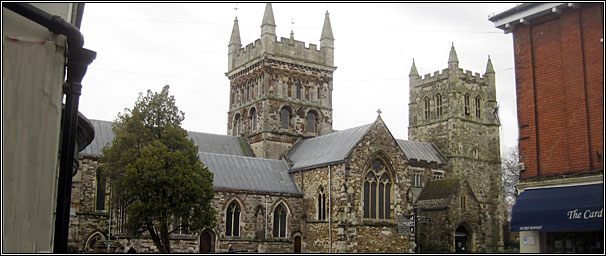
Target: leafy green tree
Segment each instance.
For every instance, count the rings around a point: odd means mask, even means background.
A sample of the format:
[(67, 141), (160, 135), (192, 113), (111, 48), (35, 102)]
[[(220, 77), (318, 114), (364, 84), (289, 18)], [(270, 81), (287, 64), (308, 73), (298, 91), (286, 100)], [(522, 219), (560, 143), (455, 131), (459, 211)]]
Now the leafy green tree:
[[(212, 228), (215, 224), (214, 211), (210, 204), (214, 194), (213, 183), (213, 175), (200, 161), (197, 154), (198, 148), (191, 139), (187, 138), (187, 132), (180, 127), (185, 114), (176, 107), (174, 97), (169, 95), (169, 88), (168, 84), (157, 94), (148, 89), (146, 97), (141, 92), (132, 110), (126, 109), (124, 114), (119, 114), (112, 128), (115, 136), (111, 144), (103, 149), (100, 161), (105, 172), (111, 180), (112, 199), (118, 209), (126, 209), (126, 231), (131, 234), (141, 234), (147, 231), (161, 253), (171, 253), (169, 234), (179, 230), (186, 230), (193, 233), (201, 232), (204, 228)], [(175, 218), (179, 218), (181, 225), (175, 226)]]

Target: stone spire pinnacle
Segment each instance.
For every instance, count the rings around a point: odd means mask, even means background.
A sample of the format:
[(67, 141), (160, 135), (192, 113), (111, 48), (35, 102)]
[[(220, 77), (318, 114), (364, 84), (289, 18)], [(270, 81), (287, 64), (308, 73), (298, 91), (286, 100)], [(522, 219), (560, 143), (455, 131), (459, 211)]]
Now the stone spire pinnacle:
[(455, 62), (458, 66), (459, 61), (454, 47), (454, 43), (452, 43), (452, 44), (449, 57), (448, 64), (455, 64)]
[(239, 29), (237, 17), (236, 17), (234, 21), (234, 23), (233, 27), (229, 44), (230, 45), (228, 46), (237, 45), (239, 49), (241, 46), (241, 42)]
[(334, 40), (333, 34), (328, 11), (326, 11), (325, 18), (323, 26), (321, 38), (320, 40), (326, 39), (330, 39)]
[(488, 60), (486, 68), (486, 72), (485, 72), (486, 74), (491, 73), (495, 73), (492, 62), (491, 63), (490, 54), (488, 57)]
[(274, 36), (275, 36), (275, 29), (276, 27), (271, 3), (267, 3), (266, 6), (265, 11), (262, 22), (261, 29), (261, 34), (262, 38), (267, 37), (265, 38), (270, 38)]
[(276, 25), (275, 23), (272, 6), (271, 3), (267, 3), (266, 5), (265, 12), (263, 17), (262, 26), (265, 25), (271, 25), (275, 26)]
[(413, 57), (413, 61), (411, 69), (409, 75), (409, 77), (414, 76), (419, 76), (415, 63), (414, 59)]

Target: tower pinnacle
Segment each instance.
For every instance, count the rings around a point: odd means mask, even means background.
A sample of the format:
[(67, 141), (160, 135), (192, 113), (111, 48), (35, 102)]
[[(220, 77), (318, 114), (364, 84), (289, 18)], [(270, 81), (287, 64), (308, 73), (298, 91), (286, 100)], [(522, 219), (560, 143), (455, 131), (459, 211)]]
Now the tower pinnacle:
[(275, 28), (276, 26), (274, 18), (273, 11), (271, 3), (267, 3), (266, 6), (262, 22), (261, 29), (261, 33), (262, 37), (265, 34), (270, 34), (275, 36)]
[(486, 68), (486, 72), (485, 72), (486, 74), (491, 73), (495, 73), (492, 62), (491, 63), (490, 54), (488, 57), (488, 60)]
[(320, 40), (326, 39), (330, 39), (334, 40), (333, 34), (328, 11), (326, 11), (325, 18), (323, 26), (321, 38)]
[(454, 47), (454, 43), (452, 43), (452, 44), (449, 57), (448, 64), (456, 64), (458, 66), (459, 61), (457, 55), (457, 54)]
[(409, 75), (409, 77), (415, 76), (419, 76), (415, 63), (414, 59), (413, 57), (413, 61), (411, 69)]
[(237, 46), (237, 48), (238, 50), (241, 46), (241, 42), (239, 29), (237, 17), (236, 17), (234, 21), (234, 23), (233, 27), (229, 44), (230, 50), (232, 46)]

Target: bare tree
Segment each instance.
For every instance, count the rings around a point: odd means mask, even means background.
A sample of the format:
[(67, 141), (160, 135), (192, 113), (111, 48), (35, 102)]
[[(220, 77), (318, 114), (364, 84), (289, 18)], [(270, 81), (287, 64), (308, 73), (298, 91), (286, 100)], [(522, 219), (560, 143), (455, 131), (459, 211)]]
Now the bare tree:
[(507, 212), (507, 219), (510, 219), (511, 215), (511, 210), (515, 202), (517, 194), (516, 191), (516, 187), (519, 181), (519, 175), (520, 171), (519, 166), (519, 152), (517, 147), (512, 148), (507, 148), (502, 156), (501, 166), (502, 170), (502, 185), (503, 197), (505, 201)]

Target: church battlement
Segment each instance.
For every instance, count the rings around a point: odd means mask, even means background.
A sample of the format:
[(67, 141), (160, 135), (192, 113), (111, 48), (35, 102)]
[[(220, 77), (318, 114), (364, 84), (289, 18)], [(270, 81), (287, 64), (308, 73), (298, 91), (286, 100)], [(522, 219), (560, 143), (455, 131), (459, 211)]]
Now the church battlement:
[(331, 64), (324, 62), (327, 58), (327, 54), (331, 54), (332, 52), (323, 51), (319, 49), (317, 44), (302, 42), (304, 41), (293, 40), (283, 37), (281, 37), (279, 41), (274, 41), (267, 47), (263, 47), (263, 42), (261, 39), (257, 39), (252, 43), (250, 43), (244, 47), (237, 49), (234, 53), (234, 67), (242, 66), (244, 64), (254, 59), (259, 57), (265, 53), (276, 55), (281, 55), (292, 56), (302, 60), (324, 65), (331, 66)]
[[(488, 79), (486, 78), (486, 74), (481, 74), (477, 72), (474, 72), (470, 70), (466, 70), (458, 68), (456, 74), (459, 78), (465, 81), (469, 82), (473, 82), (482, 85), (488, 85)], [(450, 74), (450, 69), (446, 68), (432, 73), (428, 73), (416, 81), (416, 86), (421, 86), (433, 83), (440, 80), (448, 79)]]

